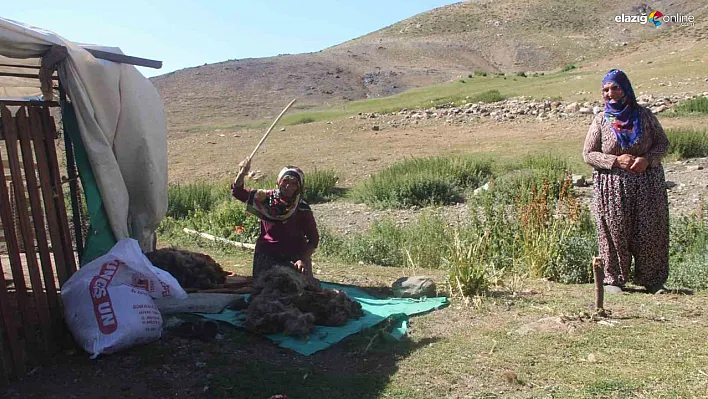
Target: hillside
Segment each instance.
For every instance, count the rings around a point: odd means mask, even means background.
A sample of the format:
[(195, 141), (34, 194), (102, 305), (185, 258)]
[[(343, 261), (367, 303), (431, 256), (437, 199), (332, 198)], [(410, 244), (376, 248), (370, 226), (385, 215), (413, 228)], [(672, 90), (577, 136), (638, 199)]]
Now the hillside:
[[(612, 4), (597, 0), (573, 3), (555, 0), (534, 0), (521, 3), (509, 0), (458, 3), (428, 11), (372, 33), (318, 52), (253, 59), (233, 60), (186, 69), (152, 78), (166, 105), (170, 131), (184, 131), (194, 127), (232, 125), (272, 117), (293, 97), (299, 97), (298, 109), (318, 108), (359, 99), (386, 96), (413, 88), (435, 84), (466, 76), (476, 71), (497, 72), (540, 71), (553, 70), (571, 63), (581, 63), (605, 57), (610, 53), (631, 51), (659, 40), (684, 41), (706, 40), (707, 7), (701, 0), (661, 0), (648, 3)], [(617, 24), (613, 17), (622, 14), (633, 15), (662, 9), (665, 14), (692, 14), (698, 23), (692, 27), (682, 27), (665, 24), (659, 27), (635, 23)]]

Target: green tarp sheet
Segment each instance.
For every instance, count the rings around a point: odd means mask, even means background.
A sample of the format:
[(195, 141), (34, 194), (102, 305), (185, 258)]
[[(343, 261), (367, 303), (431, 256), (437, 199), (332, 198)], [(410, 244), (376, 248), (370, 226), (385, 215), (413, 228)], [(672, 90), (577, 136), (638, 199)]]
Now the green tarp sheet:
[[(364, 329), (372, 327), (388, 318), (392, 318), (397, 324), (391, 334), (394, 338), (399, 339), (406, 333), (409, 316), (427, 312), (447, 306), (448, 302), (447, 298), (441, 297), (414, 299), (395, 298), (383, 299), (377, 299), (357, 287), (326, 283), (322, 283), (323, 288), (335, 289), (343, 291), (362, 305), (364, 316), (357, 320), (350, 319), (346, 325), (338, 327), (317, 326), (313, 333), (306, 340), (281, 334), (268, 335), (267, 337), (283, 348), (291, 349), (306, 356), (327, 348), (343, 339)], [(235, 326), (242, 327), (245, 321), (246, 316), (245, 312), (226, 309), (222, 312), (217, 314), (199, 314), (203, 317), (229, 323)]]

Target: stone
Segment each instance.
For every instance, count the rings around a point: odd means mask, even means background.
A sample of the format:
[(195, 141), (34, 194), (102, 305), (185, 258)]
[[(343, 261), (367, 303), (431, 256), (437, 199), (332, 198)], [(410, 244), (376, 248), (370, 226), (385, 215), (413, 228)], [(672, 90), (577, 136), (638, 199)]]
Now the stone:
[(595, 115), (603, 111), (605, 109), (601, 108), (603, 107), (595, 106), (592, 111)]
[(421, 276), (413, 276), (411, 277), (404, 277), (400, 278), (393, 283), (392, 286), (393, 293), (395, 297), (404, 298), (411, 298), (432, 297), (436, 296), (436, 286), (433, 280), (427, 277)]
[(587, 183), (583, 175), (574, 175), (576, 174), (572, 175), (572, 184), (577, 187), (584, 187), (588, 184)]
[(578, 112), (581, 114), (591, 114), (592, 112), (593, 111), (589, 108), (583, 107), (578, 110)]
[(578, 112), (580, 108), (577, 102), (573, 102), (565, 106), (564, 110), (567, 112)]

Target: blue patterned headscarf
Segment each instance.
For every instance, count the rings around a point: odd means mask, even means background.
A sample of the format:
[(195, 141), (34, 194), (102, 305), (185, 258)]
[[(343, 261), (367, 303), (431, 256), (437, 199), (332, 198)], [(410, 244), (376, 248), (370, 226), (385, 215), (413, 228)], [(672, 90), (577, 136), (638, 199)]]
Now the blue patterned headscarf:
[(625, 73), (618, 69), (611, 69), (605, 76), (602, 81), (602, 86), (609, 82), (615, 83), (620, 87), (624, 94), (622, 98), (616, 101), (610, 100), (605, 100), (605, 117), (622, 148), (627, 148), (632, 146), (640, 139), (642, 132), (641, 127), (640, 110), (636, 101), (636, 97), (629, 80)]

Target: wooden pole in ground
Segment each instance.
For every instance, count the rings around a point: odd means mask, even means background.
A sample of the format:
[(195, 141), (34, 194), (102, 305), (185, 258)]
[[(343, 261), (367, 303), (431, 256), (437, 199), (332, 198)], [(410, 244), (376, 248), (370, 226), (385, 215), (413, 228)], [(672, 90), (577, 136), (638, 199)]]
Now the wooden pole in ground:
[(604, 275), (604, 271), (602, 266), (601, 257), (593, 257), (592, 264), (593, 272), (594, 276), (595, 296), (595, 310), (599, 311), (604, 309), (604, 289), (603, 285)]

